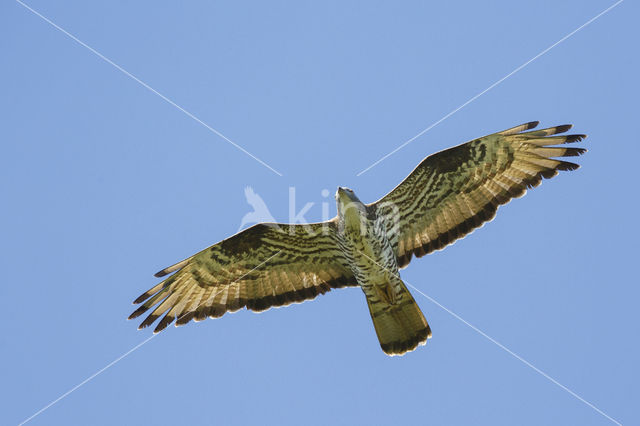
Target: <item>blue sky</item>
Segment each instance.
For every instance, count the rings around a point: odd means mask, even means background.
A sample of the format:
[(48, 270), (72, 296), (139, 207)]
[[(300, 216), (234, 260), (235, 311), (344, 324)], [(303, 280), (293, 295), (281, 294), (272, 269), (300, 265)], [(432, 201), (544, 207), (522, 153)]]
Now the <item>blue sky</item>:
[[(257, 314), (245, 311), (177, 329), (169, 328), (31, 420), (30, 424), (399, 424), (614, 424), (595, 408), (623, 424), (638, 424), (639, 376), (637, 242), (638, 88), (638, 5), (627, 0), (362, 175), (356, 174), (615, 3), (607, 1), (527, 2), (246, 2), (49, 2), (33, 0), (28, 5), (281, 173), (276, 174), (15, 1), (0, 4), (1, 81), (0, 258), (5, 333), (1, 334), (0, 424), (21, 422), (152, 335), (126, 320), (134, 298), (157, 282), (152, 273), (234, 233), (248, 210), (243, 188), (250, 185), (265, 200), (276, 220), (287, 221), (289, 187), (296, 187), (297, 207), (313, 201), (307, 220), (319, 220), (338, 185), (352, 187), (364, 202), (374, 201), (392, 188), (429, 153), (527, 121), (540, 120), (546, 126), (574, 122), (576, 132), (589, 134), (580, 171), (560, 175), (503, 208), (493, 222), (446, 249), (414, 262), (401, 273), (404, 280), (532, 365), (525, 364), (432, 301), (413, 291), (434, 332), (429, 344), (403, 357), (389, 358), (380, 350), (361, 290), (354, 288), (332, 292), (311, 302)], [(567, 387), (594, 407), (580, 400), (557, 384)]]

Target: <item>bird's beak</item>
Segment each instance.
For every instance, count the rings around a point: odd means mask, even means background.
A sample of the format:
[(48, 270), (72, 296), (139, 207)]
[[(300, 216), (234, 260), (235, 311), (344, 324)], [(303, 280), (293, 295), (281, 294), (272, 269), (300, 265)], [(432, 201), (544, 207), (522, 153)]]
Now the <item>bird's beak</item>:
[(343, 187), (338, 187), (336, 194), (336, 199), (338, 200), (340, 199), (344, 201), (344, 202), (348, 202), (350, 199), (349, 195), (348, 194), (344, 189)]

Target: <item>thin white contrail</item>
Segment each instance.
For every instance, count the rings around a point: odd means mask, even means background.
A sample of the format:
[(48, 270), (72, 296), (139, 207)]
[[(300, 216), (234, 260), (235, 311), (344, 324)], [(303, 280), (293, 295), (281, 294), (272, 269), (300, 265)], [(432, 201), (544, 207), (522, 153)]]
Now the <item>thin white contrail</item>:
[(267, 168), (278, 175), (283, 176), (281, 173), (227, 137), (223, 134), (206, 123), (187, 110), (182, 107), (161, 93), (102, 54), (41, 14), (20, 0), (15, 1), (33, 13), (70, 38), (93, 53), (97, 56), (123, 73), (179, 110), (206, 128)]
[(135, 346), (131, 349), (120, 356), (81, 382), (66, 392), (56, 399), (52, 401), (32, 415), (21, 422), (19, 426), (23, 425), (39, 415), (43, 412), (63, 399), (108, 369), (141, 347), (155, 337), (157, 335), (153, 335), (148, 338)]
[(543, 371), (536, 367), (528, 361), (512, 351), (496, 340), (482, 331), (472, 324), (462, 318), (454, 312), (444, 306), (431, 297), (424, 293), (419, 289), (405, 280), (404, 282), (426, 298), (469, 327), (496, 345), (500, 348), (538, 373), (591, 408), (614, 423), (621, 426), (621, 423), (611, 417), (585, 399), (553, 378)]
[(392, 151), (382, 157), (369, 166), (358, 173), (358, 177), (400, 150), (430, 130), (492, 89), (527, 66), (528, 65), (542, 56), (558, 45), (572, 36), (605, 14), (623, 2), (625, 0), (618, 0), (618, 1), (589, 20), (553, 44), (497, 81), (481, 92), (477, 94), (444, 116), (421, 131), (416, 135), (406, 141)]
[[(141, 347), (153, 338), (158, 335), (154, 333), (154, 334), (108, 364), (60, 396), (20, 423), (19, 426), (21, 426), (28, 422), (78, 389), (129, 355)], [(280, 253), (283, 250), (280, 250), (258, 265), (238, 278), (233, 282), (230, 285), (234, 284), (239, 281), (247, 275), (261, 267)], [(215, 294), (216, 295), (225, 290), (223, 289)]]
[[(505, 346), (452, 311), (416, 287), (405, 280), (402, 281), (442, 309), (493, 343), (550, 381), (594, 410), (614, 423), (621, 426), (621, 423), (605, 413), (594, 405), (577, 394), (573, 391), (556, 380), (543, 371), (536, 367), (528, 361), (509, 349)], [(399, 279), (401, 279), (399, 274), (390, 270), (376, 261), (366, 254), (362, 252), (359, 252), (384, 270), (388, 271)]]

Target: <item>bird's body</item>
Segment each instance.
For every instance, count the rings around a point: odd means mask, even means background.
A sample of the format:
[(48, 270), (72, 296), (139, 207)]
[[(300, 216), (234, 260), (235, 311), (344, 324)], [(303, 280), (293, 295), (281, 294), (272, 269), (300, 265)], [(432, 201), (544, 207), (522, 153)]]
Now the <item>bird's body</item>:
[(377, 335), (384, 351), (389, 354), (401, 354), (413, 349), (420, 344), (424, 344), (431, 333), (429, 326), (418, 306), (400, 278), (397, 261), (393, 248), (388, 238), (387, 222), (378, 213), (376, 208), (364, 205), (350, 189), (339, 188), (336, 196), (338, 211), (337, 218), (341, 248), (347, 257), (355, 279), (365, 295)]
[(139, 327), (146, 327), (162, 316), (154, 332), (160, 331), (176, 319), (176, 325), (220, 316), (243, 308), (258, 311), (311, 299), (334, 288), (359, 286), (364, 293), (381, 347), (389, 355), (403, 354), (426, 342), (431, 335), (430, 327), (399, 275), (399, 269), (407, 266), (413, 256), (419, 257), (447, 246), (493, 218), (499, 206), (537, 186), (543, 178), (552, 178), (560, 170), (575, 170), (579, 165), (554, 158), (581, 155), (585, 149), (549, 146), (580, 141), (585, 135), (553, 136), (567, 131), (571, 126), (567, 125), (531, 131), (538, 122), (530, 122), (428, 156), (400, 185), (375, 203), (363, 204), (350, 189), (339, 188), (336, 195), (338, 216), (326, 222), (300, 225), (264, 223), (253, 226), (157, 273), (159, 277), (174, 273), (136, 299), (141, 305), (129, 318), (135, 318), (156, 306)]

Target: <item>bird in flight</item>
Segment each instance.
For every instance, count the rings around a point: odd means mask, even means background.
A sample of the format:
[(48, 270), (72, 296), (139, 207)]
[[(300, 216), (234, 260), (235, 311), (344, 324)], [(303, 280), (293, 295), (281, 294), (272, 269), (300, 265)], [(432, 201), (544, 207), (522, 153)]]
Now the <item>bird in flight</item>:
[(339, 187), (336, 196), (338, 215), (329, 221), (309, 224), (259, 223), (155, 274), (159, 277), (169, 276), (136, 299), (133, 304), (142, 304), (128, 318), (133, 319), (154, 308), (138, 328), (145, 328), (161, 318), (154, 331), (160, 332), (176, 319), (176, 326), (219, 316), (245, 308), (257, 312), (310, 299), (336, 288), (359, 286), (364, 293), (376, 333), (383, 351), (389, 355), (401, 355), (422, 345), (431, 337), (431, 330), (420, 309), (400, 277), (399, 270), (407, 266), (413, 256), (420, 257), (443, 248), (494, 218), (499, 206), (525, 194), (526, 190), (562, 171), (578, 169), (578, 165), (557, 158), (582, 155), (586, 149), (556, 146), (581, 141), (586, 134), (559, 135), (571, 129), (571, 124), (532, 131), (539, 122), (530, 122), (447, 149), (427, 157), (392, 191), (374, 203), (364, 205), (351, 189)]

